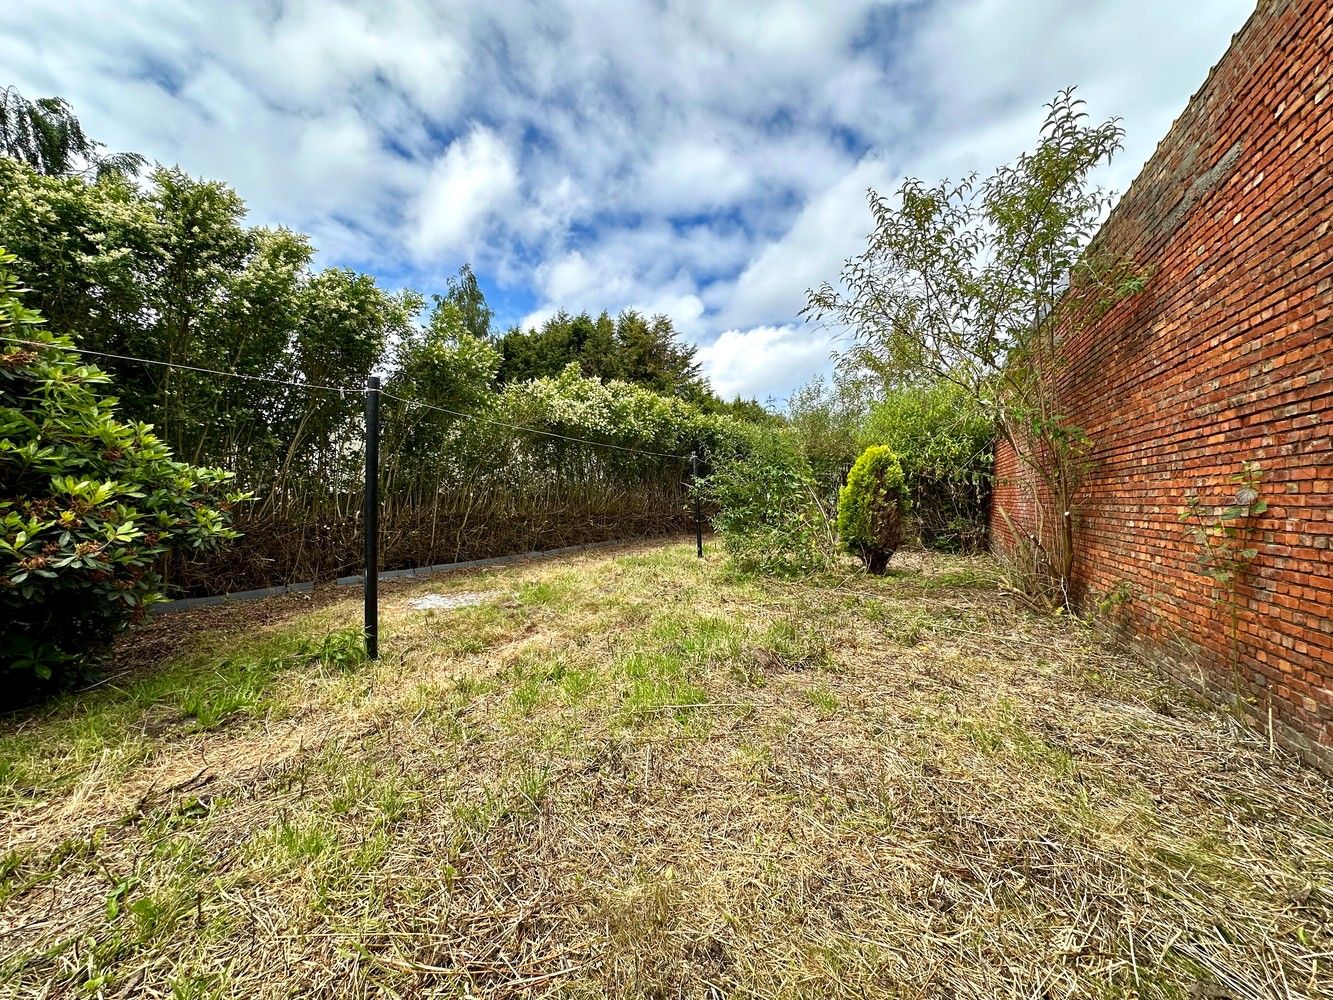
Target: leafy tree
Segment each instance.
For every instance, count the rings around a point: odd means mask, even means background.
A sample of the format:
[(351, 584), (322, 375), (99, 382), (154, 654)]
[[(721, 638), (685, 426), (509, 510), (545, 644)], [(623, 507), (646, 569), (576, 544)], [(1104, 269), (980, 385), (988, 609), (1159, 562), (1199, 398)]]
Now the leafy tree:
[(456, 320), (469, 335), (482, 341), (491, 337), (491, 322), (495, 313), (488, 305), (470, 264), (464, 263), (457, 276), (448, 279), (445, 295), (432, 295), (435, 315), (448, 310), (456, 315)]
[[(57, 329), (78, 330), (82, 345), (100, 351), (259, 375), (285, 375), (286, 348), (292, 333), (295, 300), (312, 252), (307, 240), (286, 230), (248, 229), (242, 225), (244, 205), (226, 185), (193, 180), (179, 171), (156, 170), (144, 192), (124, 182), (87, 183), (81, 179), (44, 177), (17, 162), (0, 159), (0, 237), (19, 258), (13, 267), (34, 290), (29, 299)], [(128, 412), (153, 421), (177, 452), (195, 458), (216, 458), (254, 444), (236, 431), (250, 413), (281, 409), (257, 384), (222, 383), (193, 373), (108, 359), (105, 366), (115, 379)]]
[(495, 388), (495, 382), (502, 360), (498, 351), (488, 339), (476, 333), (464, 314), (453, 308), (450, 302), (436, 296), (436, 302), (425, 327), (407, 332), (396, 348), (392, 385), (401, 388), (402, 394), (442, 407), (459, 411), (477, 411), (485, 408)]
[(1065, 340), (1145, 285), (1143, 269), (1093, 238), (1112, 200), (1108, 194), (1090, 184), (1090, 174), (1119, 150), (1124, 132), (1116, 119), (1092, 126), (1071, 89), (1050, 103), (1038, 146), (981, 182), (972, 174), (958, 184), (905, 181), (894, 201), (870, 191), (869, 202), (875, 225), (865, 251), (844, 265), (840, 290), (828, 284), (808, 293), (807, 315), (817, 320), (827, 316), (851, 329), (857, 343), (843, 361), (848, 368), (872, 371), (890, 384), (940, 380), (954, 383), (994, 416), (998, 432), (1012, 445), (1031, 476), (1034, 503), (1043, 516), (1034, 542), (1041, 550), (1040, 573), (1024, 582), (1036, 593), (1067, 601), (1074, 556), (1074, 518), (1091, 442), (1084, 431), (1062, 412), (1057, 387), (1065, 360), (1060, 349)]
[(783, 426), (785, 422), (783, 417), (755, 399), (747, 399), (737, 394), (732, 400), (725, 400), (708, 391), (700, 397), (691, 400), (704, 413), (729, 416), (741, 422), (771, 427)]
[[(40, 310), (54, 329), (77, 330), (86, 345), (124, 353), (129, 346), (141, 347), (153, 318), (148, 303), (149, 277), (156, 264), (157, 224), (152, 206), (137, 188), (125, 181), (112, 179), (92, 184), (79, 177), (47, 177), (14, 158), (0, 157), (0, 240), (17, 258), (12, 268), (30, 288), (29, 305)], [(117, 382), (130, 397), (152, 388), (147, 384), (124, 383), (116, 369)]]
[(586, 313), (572, 316), (562, 311), (546, 321), (540, 329), (525, 331), (514, 328), (498, 339), (496, 346), (503, 357), (499, 377), (503, 385), (556, 376), (570, 364), (577, 364), (586, 376), (611, 378), (616, 376), (614, 322), (605, 311), (595, 318)]
[[(178, 170), (155, 170), (143, 191), (123, 182), (46, 177), (15, 161), (0, 158), (0, 235), (20, 257), (13, 268), (35, 289), (30, 300), (59, 329), (78, 329), (82, 345), (96, 350), (254, 376), (355, 386), (385, 360), (389, 344), (413, 329), (421, 298), (413, 293), (388, 294), (368, 276), (345, 270), (311, 271), (313, 250), (307, 238), (289, 230), (246, 227), (244, 202), (225, 184), (195, 179)], [(282, 486), (265, 491), (266, 498), (295, 495), (280, 479), (300, 469), (306, 494), (328, 493), (329, 477), (356, 460), (345, 444), (359, 416), (359, 400), (261, 382), (108, 359), (127, 412), (152, 422), (176, 453), (195, 462), (226, 464), (249, 485)]]
[[(299, 376), (292, 346), (310, 307), (309, 296), (311, 246), (305, 236), (281, 228), (249, 230), (248, 253), (238, 268), (225, 274), (209, 292), (213, 300), (199, 318), (188, 346), (193, 364), (259, 377), (290, 378)], [(261, 478), (273, 467), (305, 401), (297, 392), (263, 382), (179, 371), (172, 389), (185, 399), (184, 413), (179, 413), (177, 427), (189, 443), (191, 461), (222, 462), (252, 478)], [(121, 378), (149, 379), (156, 375), (133, 363), (123, 363)], [(157, 416), (160, 396), (143, 411)], [(153, 351), (158, 341), (145, 345)]]
[(794, 392), (788, 401), (788, 420), (800, 443), (823, 495), (830, 503), (834, 502), (849, 470), (863, 448), (860, 438), (870, 403), (870, 392), (863, 380), (840, 377), (830, 380), (817, 376)]
[(985, 544), (993, 457), (993, 423), (987, 414), (959, 386), (946, 382), (875, 389), (871, 380), (838, 373), (831, 381), (819, 376), (797, 390), (788, 401), (788, 418), (823, 495), (830, 504), (836, 504), (838, 494), (859, 454), (871, 445), (885, 445), (893, 451), (901, 464), (912, 506), (911, 533), (929, 547), (946, 551), (975, 551)]
[(397, 472), (440, 480), (440, 453), (457, 443), (467, 416), (488, 411), (494, 400), (496, 376), (501, 362), (500, 354), (489, 341), (473, 333), (462, 313), (438, 295), (426, 328), (406, 331), (394, 349), (394, 369), (384, 386), (391, 396), (425, 403), (453, 412), (442, 412), (421, 407), (403, 407), (393, 410), (393, 418), (388, 421), (387, 453)]
[[(413, 319), (423, 306), (422, 296), (410, 290), (390, 294), (380, 288), (373, 277), (345, 268), (327, 268), (305, 278), (298, 294), (297, 319), (290, 350), (294, 372), (298, 380), (318, 386), (361, 387), (384, 359), (389, 345), (413, 332)], [(286, 452), (274, 479), (283, 484), (290, 478), (300, 479), (302, 495), (326, 494), (356, 480), (360, 462), (358, 453), (363, 436), (360, 422), (363, 406), (359, 394), (336, 394), (316, 388), (297, 388), (290, 392), (296, 422), (285, 431)]]
[[(128, 352), (172, 363), (216, 367), (231, 351), (231, 339), (214, 335), (216, 318), (230, 305), (232, 278), (242, 272), (256, 249), (257, 234), (241, 226), (245, 210), (243, 201), (224, 183), (195, 181), (178, 168), (155, 170), (147, 201), (154, 214), (154, 255), (143, 278), (150, 321), (144, 326), (145, 342)], [(137, 372), (125, 371), (125, 377), (150, 382), (156, 397), (154, 416), (159, 432), (176, 451), (191, 450), (197, 428), (196, 400), (202, 381), (198, 375), (174, 368), (139, 368)]]
[(98, 390), (111, 380), (102, 370), (82, 363), (69, 338), (48, 334), (38, 313), (21, 305), (12, 255), (0, 250), (0, 407), (0, 605), (7, 623), (0, 637), (0, 668), (47, 679), (73, 668), (78, 657), (96, 651), (161, 595), (160, 559), (171, 549), (208, 552), (237, 534), (229, 526), (229, 508), (245, 497), (223, 492), (230, 473), (179, 463), (146, 424), (118, 420), (114, 400)]
[(132, 178), (140, 172), (147, 162), (143, 156), (133, 153), (107, 153), (103, 144), (87, 137), (69, 105), (57, 96), (28, 101), (13, 85), (0, 90), (0, 153), (25, 163), (44, 174), (56, 176), (91, 175), (99, 179), (110, 177)]
[(846, 551), (860, 558), (872, 575), (883, 575), (892, 556), (902, 544), (910, 501), (902, 468), (893, 452), (885, 446), (872, 446), (864, 451), (850, 470), (846, 484), (839, 493), (837, 525), (839, 537)]
[(642, 385), (662, 393), (686, 398), (697, 395), (703, 390), (701, 365), (696, 361), (697, 348), (682, 342), (670, 319), (662, 314), (647, 318), (630, 309), (620, 314), (616, 322), (615, 335), (616, 377)]
[[(108, 359), (101, 363), (116, 385), (124, 414), (153, 424), (165, 445), (184, 461), (226, 468), (261, 500), (242, 509), (238, 524), (264, 545), (233, 547), (201, 564), (173, 558), (163, 571), (177, 588), (207, 593), (342, 572), (359, 559), (361, 525), (356, 515), (364, 444), (361, 385), (375, 371), (394, 397), (383, 402), (382, 491), (386, 558), (405, 561), (457, 559), (464, 550), (494, 555), (510, 544), (531, 547), (558, 536), (578, 540), (662, 529), (682, 520), (683, 453), (734, 453), (746, 420), (771, 427), (778, 418), (751, 402), (718, 400), (699, 374), (694, 348), (682, 343), (666, 317), (561, 314), (537, 332), (494, 337), (492, 312), (472, 270), (464, 265), (420, 320), (425, 298), (412, 291), (389, 293), (367, 275), (340, 268), (314, 269), (310, 241), (296, 232), (247, 226), (244, 203), (230, 187), (170, 169), (155, 169), (140, 186), (122, 179), (48, 175), (17, 159), (0, 156), (0, 241), (19, 255), (11, 266), (55, 329), (76, 331), (80, 347), (154, 362)], [(526, 427), (600, 442), (593, 445), (527, 432)]]
[[(705, 434), (705, 422), (696, 408), (633, 383), (588, 377), (573, 363), (557, 376), (504, 387), (491, 412), (507, 422), (543, 428), (557, 433), (675, 457), (688, 455)], [(630, 464), (645, 461), (628, 452), (611, 459), (609, 453), (603, 453), (604, 460)], [(544, 446), (559, 450), (565, 446), (552, 442)]]

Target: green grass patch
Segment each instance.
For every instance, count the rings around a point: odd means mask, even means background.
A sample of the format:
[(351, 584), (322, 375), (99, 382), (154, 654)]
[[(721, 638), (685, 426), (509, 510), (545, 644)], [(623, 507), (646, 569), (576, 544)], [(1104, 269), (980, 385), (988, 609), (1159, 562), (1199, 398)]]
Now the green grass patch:
[(829, 665), (831, 657), (829, 637), (825, 629), (816, 626), (802, 618), (787, 616), (775, 620), (761, 631), (756, 639), (756, 646), (776, 657), (786, 670), (804, 670), (821, 668)]
[(621, 721), (627, 724), (640, 724), (652, 718), (673, 717), (683, 721), (690, 706), (704, 704), (708, 700), (706, 691), (692, 680), (685, 660), (678, 654), (644, 651), (636, 651), (622, 658), (617, 665), (617, 671), (629, 681), (622, 695)]
[(950, 721), (952, 728), (984, 755), (1024, 766), (1036, 766), (1046, 773), (1062, 778), (1072, 778), (1078, 770), (1070, 751), (1051, 742), (1024, 725), (1019, 712), (1011, 703), (1002, 702), (996, 710), (986, 715), (968, 715)]
[[(1028, 615), (985, 587), (986, 560), (905, 553), (901, 569), (882, 581), (841, 572), (797, 581), (732, 575), (685, 544), (568, 563), (525, 564), (458, 576), (458, 589), (491, 588), (497, 600), (436, 615), (389, 613), (380, 663), (362, 662), (356, 594), (278, 625), (201, 633), (165, 666), (54, 702), (0, 727), (0, 823), (8, 823), (0, 886), (11, 949), (0, 962), (0, 996), (161, 994), (179, 997), (511, 991), (524, 977), (558, 976), (526, 985), (572, 997), (680, 996), (759, 983), (774, 997), (875, 995), (894, 985), (967, 993), (1043, 982), (1080, 995), (1182, 997), (1212, 974), (1176, 950), (1206, 947), (1208, 960), (1242, 973), (1259, 960), (1311, 995), (1333, 994), (1324, 960), (1333, 895), (1322, 852), (1332, 833), (1325, 786), (1252, 740), (1222, 746), (1232, 724), (1187, 705), (1168, 719), (1145, 710), (1165, 683), (1075, 624)], [(416, 585), (388, 586), (389, 606)]]
[(741, 654), (746, 631), (743, 625), (734, 620), (712, 615), (673, 614), (658, 620), (652, 628), (650, 635), (664, 653), (678, 657), (692, 668), (700, 670), (716, 667), (724, 667), (735, 661)]
[(836, 714), (840, 707), (840, 702), (834, 693), (822, 685), (806, 690), (806, 699), (816, 710), (821, 716), (830, 717)]

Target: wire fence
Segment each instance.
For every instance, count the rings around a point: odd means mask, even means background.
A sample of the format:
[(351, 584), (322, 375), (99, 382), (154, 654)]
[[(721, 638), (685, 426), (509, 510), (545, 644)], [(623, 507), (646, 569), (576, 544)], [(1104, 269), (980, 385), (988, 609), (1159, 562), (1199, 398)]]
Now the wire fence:
[[(253, 412), (246, 421), (226, 421), (244, 426), (247, 433), (218, 442), (207, 422), (194, 415), (204, 445), (180, 434), (173, 443), (181, 459), (228, 468), (258, 498), (234, 513), (242, 538), (219, 555), (200, 561), (175, 556), (163, 570), (174, 592), (195, 596), (324, 579), (359, 571), (364, 581), (367, 651), (377, 656), (378, 582), (381, 571), (669, 533), (693, 526), (702, 557), (702, 511), (694, 484), (699, 477), (697, 446), (687, 453), (594, 438), (413, 398), (410, 384), (388, 393), (375, 375), (359, 386), (239, 372), (2, 335), (0, 342), (31, 348), (49, 349), (213, 380), (194, 396), (232, 402), (222, 382), (235, 379), (276, 393), (249, 399)], [(267, 441), (260, 432), (268, 417), (286, 422), (285, 440)]]

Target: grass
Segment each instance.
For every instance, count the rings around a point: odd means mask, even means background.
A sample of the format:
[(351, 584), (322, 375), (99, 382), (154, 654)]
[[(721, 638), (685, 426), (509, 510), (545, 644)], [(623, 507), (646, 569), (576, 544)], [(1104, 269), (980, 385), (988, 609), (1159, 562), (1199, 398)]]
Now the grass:
[[(172, 660), (2, 723), (0, 751), (0, 996), (286, 996), (853, 997), (1315, 997), (1333, 995), (1333, 831), (1330, 786), (1072, 623), (1037, 616), (1011, 603), (987, 560), (900, 554), (890, 575), (784, 582), (736, 576), (714, 554), (699, 564), (690, 545), (649, 545), (383, 587), (382, 660), (367, 664), (359, 653), (359, 595), (229, 629), (211, 608), (149, 627), (187, 629), (190, 640)], [(488, 593), (485, 604), (448, 611), (412, 611), (407, 601), (428, 591)]]

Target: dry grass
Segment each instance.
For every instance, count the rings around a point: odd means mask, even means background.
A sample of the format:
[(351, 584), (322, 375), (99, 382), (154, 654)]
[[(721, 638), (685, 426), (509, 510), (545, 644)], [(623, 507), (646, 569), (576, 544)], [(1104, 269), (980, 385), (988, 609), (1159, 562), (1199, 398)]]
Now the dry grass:
[[(356, 624), (357, 597), (217, 631), (199, 615), (191, 649), (169, 664), (8, 723), (0, 735), (0, 817), (8, 852), (0, 864), (0, 993), (7, 996), (1050, 997), (1317, 997), (1333, 995), (1333, 843), (1329, 784), (1100, 644), (1089, 630), (1016, 609), (997, 591), (987, 562), (910, 556), (884, 581), (852, 576), (795, 584), (732, 577), (715, 556), (699, 566), (689, 546), (669, 544), (388, 587), (381, 664), (359, 663), (345, 629)], [(431, 613), (407, 607), (425, 591), (494, 593), (485, 605)]]

